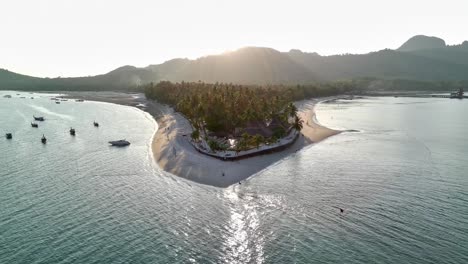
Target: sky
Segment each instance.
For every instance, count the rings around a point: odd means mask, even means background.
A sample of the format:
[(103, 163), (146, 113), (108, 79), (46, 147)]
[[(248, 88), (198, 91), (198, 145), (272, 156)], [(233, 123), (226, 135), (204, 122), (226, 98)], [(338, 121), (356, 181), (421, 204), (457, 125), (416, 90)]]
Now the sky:
[(24, 74), (41, 77), (66, 77), (102, 74), (124, 65), (144, 66), (161, 63), (172, 58), (195, 58), (211, 54), (216, 54), (248, 46), (270, 47), (282, 51), (294, 49), (326, 55), (349, 53), (366, 53), (387, 48), (395, 49), (412, 36), (420, 34), (443, 38), (449, 45), (458, 44), (468, 39), (468, 15), (468, 0), (424, 1), (397, 0), (389, 1), (367, 0), (290, 0), (286, 1), (264, 0), (237, 0), (233, 1), (215, 0), (68, 0), (0, 0), (0, 68)]

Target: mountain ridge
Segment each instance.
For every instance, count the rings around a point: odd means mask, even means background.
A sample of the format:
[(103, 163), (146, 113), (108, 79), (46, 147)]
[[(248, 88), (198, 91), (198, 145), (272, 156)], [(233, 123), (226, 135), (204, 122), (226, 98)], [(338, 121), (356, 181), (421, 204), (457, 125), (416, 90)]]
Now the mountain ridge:
[(61, 90), (133, 90), (146, 83), (155, 82), (166, 80), (175, 82), (188, 81), (220, 82), (246, 84), (302, 84), (360, 78), (402, 79), (426, 81), (460, 81), (468, 79), (468, 42), (466, 41), (458, 45), (448, 46), (443, 39), (419, 35), (411, 38), (395, 50), (388, 49), (362, 54), (351, 54), (322, 56), (314, 52), (305, 52), (295, 49), (286, 52), (282, 52), (266, 47), (244, 47), (232, 52), (205, 56), (193, 60), (181, 58), (172, 59), (160, 64), (155, 64), (140, 68), (129, 65), (123, 66), (104, 74), (86, 77), (52, 78), (41, 78), (14, 73), (7, 70), (0, 70), (0, 89)]

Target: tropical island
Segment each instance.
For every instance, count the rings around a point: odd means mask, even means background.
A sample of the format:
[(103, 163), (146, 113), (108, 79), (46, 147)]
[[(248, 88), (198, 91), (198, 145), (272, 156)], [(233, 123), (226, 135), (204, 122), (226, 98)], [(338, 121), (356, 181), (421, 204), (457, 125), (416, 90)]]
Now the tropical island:
[(290, 145), (296, 140), (303, 125), (303, 121), (298, 115), (298, 109), (292, 102), (292, 94), (276, 86), (271, 87), (238, 85), (218, 83), (214, 84), (184, 82), (180, 83), (173, 83), (165, 81), (155, 85), (151, 84), (145, 90), (147, 98), (152, 98), (172, 106), (188, 120), (193, 130), (190, 134), (191, 142), (198, 151), (211, 156), (228, 160), (247, 157), (275, 150), (279, 150)]
[(145, 87), (146, 98), (156, 100), (148, 102), (150, 108), (156, 108), (164, 113), (155, 115), (159, 126), (153, 141), (153, 154), (160, 167), (166, 171), (204, 184), (225, 187), (243, 180), (308, 145), (341, 132), (320, 126), (315, 120), (313, 109), (318, 100), (307, 100), (297, 101), (318, 91), (316, 86), (295, 86), (273, 85), (266, 86), (219, 83), (187, 82), (175, 83), (164, 81), (157, 84), (151, 83)]

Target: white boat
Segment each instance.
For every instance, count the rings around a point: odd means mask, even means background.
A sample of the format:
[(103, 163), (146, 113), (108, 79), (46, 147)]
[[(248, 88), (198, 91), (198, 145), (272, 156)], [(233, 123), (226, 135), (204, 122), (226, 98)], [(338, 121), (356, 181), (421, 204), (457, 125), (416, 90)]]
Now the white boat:
[(124, 138), (123, 140), (111, 141), (109, 141), (109, 144), (113, 145), (111, 146), (116, 146), (121, 147), (130, 145), (130, 142), (125, 140)]

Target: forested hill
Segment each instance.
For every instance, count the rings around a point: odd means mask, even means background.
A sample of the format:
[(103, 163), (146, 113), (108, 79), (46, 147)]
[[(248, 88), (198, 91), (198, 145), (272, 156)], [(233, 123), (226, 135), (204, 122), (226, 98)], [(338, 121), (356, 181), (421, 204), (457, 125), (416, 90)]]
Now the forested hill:
[(375, 78), (389, 81), (396, 80), (408, 80), (438, 82), (456, 82), (468, 80), (468, 42), (448, 47), (442, 39), (424, 36), (415, 36), (394, 50), (389, 49), (358, 55), (351, 54), (327, 56), (295, 50), (287, 52), (280, 52), (271, 48), (251, 47), (242, 48), (237, 51), (203, 57), (194, 60), (184, 59), (174, 59), (161, 64), (153, 65), (142, 68), (130, 66), (125, 66), (105, 74), (87, 77), (69, 78), (39, 78), (17, 74), (6, 70), (0, 70), (0, 89), (17, 90), (130, 90), (138, 89), (143, 84), (165, 80), (177, 82), (184, 81), (192, 82), (199, 81), (213, 83), (218, 82), (244, 84), (283, 84), (287, 85), (296, 84), (306, 84), (331, 81), (370, 78)]

